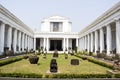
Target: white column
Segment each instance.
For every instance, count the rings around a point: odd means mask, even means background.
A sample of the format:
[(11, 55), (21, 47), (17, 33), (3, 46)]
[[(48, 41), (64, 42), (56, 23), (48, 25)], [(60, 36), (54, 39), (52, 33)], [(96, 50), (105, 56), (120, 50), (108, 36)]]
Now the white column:
[(104, 35), (103, 28), (101, 28), (100, 31), (100, 52), (101, 54), (104, 49)]
[[(0, 53), (4, 52), (4, 40), (5, 28), (5, 24), (3, 23), (1, 23), (0, 28)], [(2, 55), (1, 53), (0, 55)]]
[(93, 31), (91, 34), (91, 52), (93, 52)]
[(63, 47), (63, 51), (65, 51), (65, 39), (64, 37), (63, 44), (64, 44)]
[(87, 35), (88, 39), (88, 43), (87, 48), (88, 52), (90, 52), (90, 39), (89, 34)]
[(85, 51), (87, 49), (86, 44), (86, 36), (84, 36), (85, 38)]
[(32, 38), (32, 48), (34, 51), (34, 38)]
[(15, 28), (14, 32), (13, 43), (13, 47), (14, 49), (13, 48), (14, 52), (16, 52), (17, 42), (17, 30)]
[(8, 30), (8, 34), (7, 38), (8, 36), (7, 41), (7, 48), (8, 46), (10, 51), (11, 49), (12, 37), (12, 28), (13, 27), (9, 26)]
[(22, 37), (22, 51), (24, 51), (24, 43), (25, 37), (24, 39), (25, 36), (23, 32)]
[(25, 35), (25, 49), (27, 49), (27, 35)]
[(107, 39), (106, 37), (107, 43), (107, 55), (109, 55), (111, 50), (111, 29), (110, 25), (105, 26), (107, 27)]
[(48, 53), (49, 50), (49, 38), (47, 38), (47, 42), (46, 47)]
[(68, 50), (68, 37), (66, 43), (67, 43), (67, 47), (66, 45), (67, 48), (67, 52)]
[(78, 38), (76, 38), (76, 47), (78, 47)]
[(29, 36), (27, 36), (27, 48), (29, 52)]
[(44, 38), (44, 45), (43, 50), (45, 50), (46, 46), (45, 47), (46, 40), (45, 39), (47, 38)]
[(116, 20), (116, 53), (120, 54), (120, 20)]
[(18, 37), (18, 47), (19, 47), (18, 51), (21, 51), (21, 32), (19, 30)]
[(96, 29), (95, 34), (95, 54), (96, 52), (97, 50), (98, 52), (98, 33)]
[(34, 38), (34, 50), (36, 50), (36, 38)]

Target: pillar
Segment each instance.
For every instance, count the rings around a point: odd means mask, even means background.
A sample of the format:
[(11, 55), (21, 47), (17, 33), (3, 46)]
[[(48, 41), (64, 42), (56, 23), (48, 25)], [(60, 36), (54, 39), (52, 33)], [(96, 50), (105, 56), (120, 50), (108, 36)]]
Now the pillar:
[(47, 38), (44, 38), (44, 43), (43, 50), (45, 50), (46, 46), (45, 47), (46, 40), (45, 39)]
[(85, 38), (85, 51), (87, 49), (86, 44), (86, 35)]
[(90, 37), (88, 33), (87, 38), (88, 36), (88, 40), (87, 49), (89, 53), (90, 51)]
[(111, 50), (111, 29), (110, 25), (105, 26), (107, 27), (107, 39), (106, 37), (107, 43), (107, 55), (109, 55)]
[(65, 37), (63, 40), (63, 51), (65, 51)]
[(91, 34), (91, 52), (93, 52), (93, 31)]
[(21, 32), (19, 30), (18, 37), (18, 47), (19, 47), (18, 51), (21, 51)]
[(76, 38), (76, 47), (78, 47), (78, 38)]
[(116, 53), (120, 54), (120, 20), (116, 20)]
[(67, 47), (66, 45), (68, 51), (68, 37), (66, 41), (67, 45)]
[(13, 41), (13, 48), (14, 52), (16, 52), (17, 42), (17, 30), (15, 28), (14, 32), (13, 36), (14, 34)]
[(104, 49), (104, 35), (103, 28), (101, 28), (100, 31), (100, 52), (101, 54)]
[(36, 50), (36, 38), (34, 38), (34, 50)]
[(96, 52), (97, 50), (98, 52), (98, 33), (96, 29), (95, 34), (95, 54)]
[[(5, 28), (5, 24), (3, 23), (1, 23), (0, 28), (0, 52), (2, 52), (0, 53), (4, 52), (4, 40)], [(0, 56), (1, 55), (3, 54), (0, 54)]]
[(25, 37), (24, 39), (25, 36), (23, 32), (22, 37), (22, 51), (24, 51), (24, 43)]
[(7, 38), (8, 36), (7, 41), (7, 48), (8, 46), (10, 51), (11, 49), (12, 37), (12, 27), (10, 25), (8, 29), (8, 33), (7, 36), (8, 34)]
[(48, 53), (49, 50), (49, 38), (47, 36), (47, 42), (46, 47)]

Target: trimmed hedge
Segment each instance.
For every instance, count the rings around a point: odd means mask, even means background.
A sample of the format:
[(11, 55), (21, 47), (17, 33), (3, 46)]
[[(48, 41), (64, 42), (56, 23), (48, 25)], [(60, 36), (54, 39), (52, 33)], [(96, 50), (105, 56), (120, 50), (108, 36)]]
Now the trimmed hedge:
[(105, 62), (95, 59), (91, 58), (88, 58), (88, 61), (95, 63), (108, 68), (113, 69), (113, 65), (111, 64), (109, 64)]
[(53, 74), (49, 75), (45, 75), (45, 78), (111, 78), (111, 75), (107, 74)]
[[(112, 69), (113, 69), (113, 65), (111, 64), (109, 64), (105, 62), (98, 60), (94, 58), (87, 57), (87, 59), (87, 60), (96, 64), (98, 64), (104, 67), (106, 67)], [(77, 55), (74, 56), (84, 59), (82, 58), (86, 58), (85, 56)]]
[(21, 57), (17, 57), (4, 60), (0, 61), (0, 66), (4, 66), (4, 65), (12, 63), (18, 61), (22, 60), (24, 57), (22, 55)]
[(114, 78), (115, 77), (116, 78), (120, 78), (120, 74), (115, 74)]
[(42, 74), (38, 74), (30, 73), (32, 74), (19, 73), (0, 73), (0, 77), (15, 77), (28, 78), (42, 78)]

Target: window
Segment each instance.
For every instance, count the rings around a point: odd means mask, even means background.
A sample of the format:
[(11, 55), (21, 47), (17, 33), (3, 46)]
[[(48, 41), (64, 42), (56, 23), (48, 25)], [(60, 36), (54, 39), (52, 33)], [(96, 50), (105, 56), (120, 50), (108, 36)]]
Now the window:
[(62, 22), (52, 22), (50, 23), (51, 31), (52, 32), (61, 32), (62, 30)]

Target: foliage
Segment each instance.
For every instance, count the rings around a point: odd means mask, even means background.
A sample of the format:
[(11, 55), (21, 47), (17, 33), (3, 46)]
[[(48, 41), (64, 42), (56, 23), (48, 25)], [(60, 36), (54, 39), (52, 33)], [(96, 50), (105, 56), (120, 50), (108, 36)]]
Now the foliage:
[[(95, 59), (96, 58), (89, 58), (91, 57), (87, 58), (87, 60), (96, 64), (98, 64), (105, 67), (112, 69), (113, 69), (113, 65), (111, 64), (109, 64), (103, 61)], [(83, 59), (84, 57), (85, 59), (85, 56), (79, 55), (80, 56), (76, 55), (78, 57)]]
[(46, 78), (111, 78), (111, 75), (107, 74), (53, 74), (49, 75), (45, 75)]
[(27, 73), (29, 74), (21, 73), (0, 73), (0, 77), (15, 77), (28, 78), (42, 78), (42, 74), (37, 74), (31, 73), (32, 74)]
[(113, 69), (113, 65), (111, 64), (109, 64), (105, 62), (92, 58), (88, 58), (88, 61), (95, 63), (108, 68)]
[(12, 58), (0, 61), (0, 66), (1, 66), (12, 63), (18, 61), (22, 60), (24, 57), (23, 56), (21, 57)]

